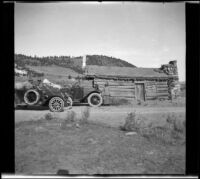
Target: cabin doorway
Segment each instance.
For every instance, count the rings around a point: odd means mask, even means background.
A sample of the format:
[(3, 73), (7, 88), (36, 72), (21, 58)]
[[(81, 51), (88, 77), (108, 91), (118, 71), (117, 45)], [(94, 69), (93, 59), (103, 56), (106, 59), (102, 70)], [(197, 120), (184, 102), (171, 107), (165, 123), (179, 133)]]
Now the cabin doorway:
[(144, 83), (136, 83), (136, 99), (139, 100), (145, 101), (145, 94), (144, 87)]

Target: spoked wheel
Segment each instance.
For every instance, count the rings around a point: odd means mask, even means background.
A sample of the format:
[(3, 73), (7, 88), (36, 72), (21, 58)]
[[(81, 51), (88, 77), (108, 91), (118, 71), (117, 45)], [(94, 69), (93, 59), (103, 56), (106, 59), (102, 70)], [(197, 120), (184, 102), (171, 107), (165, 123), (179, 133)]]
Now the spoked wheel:
[(97, 107), (101, 105), (103, 102), (102, 96), (100, 94), (96, 93), (93, 93), (89, 95), (88, 100), (88, 104), (93, 107)]
[(62, 99), (59, 97), (53, 97), (49, 102), (49, 107), (50, 111), (55, 112), (60, 112), (64, 110), (64, 103), (63, 99)]
[(73, 102), (71, 98), (72, 97), (68, 97), (67, 102), (66, 100), (66, 105), (67, 109), (68, 109), (72, 108)]

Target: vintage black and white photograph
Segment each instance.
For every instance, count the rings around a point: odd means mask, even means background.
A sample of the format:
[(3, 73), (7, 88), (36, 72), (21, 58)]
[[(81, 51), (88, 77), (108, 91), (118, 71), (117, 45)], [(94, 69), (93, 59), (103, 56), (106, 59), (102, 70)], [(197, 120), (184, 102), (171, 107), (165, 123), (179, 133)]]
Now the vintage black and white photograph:
[(15, 97), (14, 103), (15, 111), (15, 174), (29, 175), (64, 174), (90, 175), (113, 174), (121, 175), (126, 174), (130, 175), (167, 174), (185, 174), (185, 135), (186, 131), (185, 102), (186, 83), (185, 74), (186, 43), (185, 14), (185, 2), (176, 3), (126, 2), (64, 2), (32, 3), (16, 2), (14, 10), (14, 73), (15, 83), (14, 87)]

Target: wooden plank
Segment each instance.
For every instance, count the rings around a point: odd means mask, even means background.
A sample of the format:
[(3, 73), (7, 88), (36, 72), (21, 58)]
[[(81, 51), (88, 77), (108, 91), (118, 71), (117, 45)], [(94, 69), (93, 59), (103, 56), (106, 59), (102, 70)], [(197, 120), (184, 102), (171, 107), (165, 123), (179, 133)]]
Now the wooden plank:
[(117, 92), (111, 91), (110, 92), (110, 96), (114, 96), (123, 97), (133, 97), (136, 95), (134, 93), (128, 92), (121, 92), (115, 91)]
[(145, 99), (148, 100), (152, 100), (156, 99), (156, 96), (149, 97), (147, 95)]
[(121, 96), (115, 95), (117, 96), (114, 95), (109, 97), (115, 97), (127, 99), (125, 98), (134, 99), (135, 99), (135, 96)]
[(102, 79), (94, 79), (94, 81), (99, 82), (100, 82), (113, 81), (114, 83), (115, 80), (110, 79), (112, 80)]
[(158, 85), (155, 87), (160, 88), (168, 88), (168, 86), (166, 85)]
[(127, 83), (123, 82), (117, 83), (113, 83), (109, 82), (108, 85), (111, 86), (135, 86), (135, 84), (133, 83)]
[(103, 83), (95, 82), (93, 83), (100, 85), (105, 85), (106, 83), (107, 82)]
[(119, 86), (121, 85), (117, 86), (113, 86), (109, 85), (109, 88), (116, 88), (129, 89), (135, 89), (135, 86), (134, 85), (124, 86)]
[(124, 97), (116, 96), (112, 96), (114, 97), (110, 97), (110, 99), (126, 99), (130, 100), (130, 97)]
[(157, 85), (163, 85), (163, 84), (167, 85), (167, 82), (156, 82)]
[(146, 88), (146, 91), (156, 91), (156, 88)]
[(169, 92), (167, 91), (158, 91), (155, 93), (160, 94), (169, 94)]
[(135, 90), (133, 89), (119, 88), (109, 88), (110, 93), (112, 91), (116, 92), (114, 91), (125, 92), (133, 92), (134, 94)]
[(167, 89), (168, 91), (168, 87), (157, 87), (157, 89), (162, 90)]
[(157, 90), (157, 93), (168, 93), (168, 90)]
[(160, 97), (156, 97), (159, 99), (169, 99), (169, 96), (158, 96)]
[(170, 95), (166, 95), (162, 96), (157, 96), (157, 98), (166, 98), (164, 97), (168, 98), (169, 96)]
[(151, 97), (156, 96), (154, 97), (158, 96), (154, 93), (155, 94), (150, 93), (152, 94), (146, 94), (147, 97)]
[(146, 85), (152, 86), (150, 85), (156, 85), (156, 82), (146, 82)]
[(157, 92), (158, 97), (159, 96), (164, 95), (169, 95), (168, 91), (167, 93), (163, 93)]

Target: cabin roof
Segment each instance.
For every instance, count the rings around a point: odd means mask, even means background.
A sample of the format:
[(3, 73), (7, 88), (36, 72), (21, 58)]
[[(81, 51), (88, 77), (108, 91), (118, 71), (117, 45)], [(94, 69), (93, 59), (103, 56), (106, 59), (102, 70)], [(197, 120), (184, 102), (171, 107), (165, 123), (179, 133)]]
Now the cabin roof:
[(159, 71), (159, 68), (142, 68), (124, 67), (117, 67), (105, 66), (87, 65), (85, 69), (85, 75), (88, 76), (99, 76), (116, 77), (122, 77), (135, 78), (139, 77), (156, 78), (165, 78), (169, 77), (168, 75), (161, 71)]

